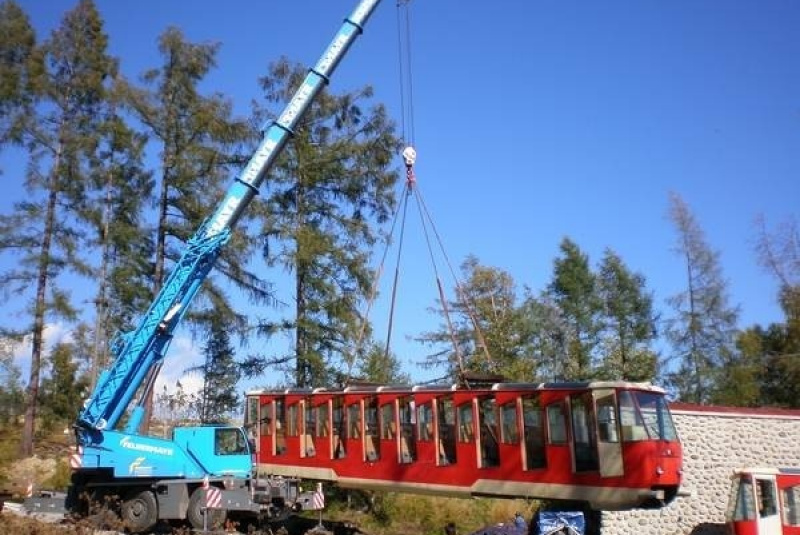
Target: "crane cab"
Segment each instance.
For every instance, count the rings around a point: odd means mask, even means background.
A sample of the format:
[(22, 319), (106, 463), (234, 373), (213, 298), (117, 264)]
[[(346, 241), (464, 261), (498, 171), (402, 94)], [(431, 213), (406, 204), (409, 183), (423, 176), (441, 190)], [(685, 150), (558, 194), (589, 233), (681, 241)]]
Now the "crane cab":
[(793, 469), (761, 467), (737, 470), (732, 477), (732, 483), (727, 516), (727, 520), (732, 535), (800, 535), (800, 469)]
[(248, 477), (252, 470), (252, 461), (250, 444), (243, 429), (238, 427), (215, 426), (198, 426), (176, 427), (173, 432), (173, 441), (184, 449), (192, 458), (197, 460), (203, 469), (201, 476), (205, 473), (221, 476)]

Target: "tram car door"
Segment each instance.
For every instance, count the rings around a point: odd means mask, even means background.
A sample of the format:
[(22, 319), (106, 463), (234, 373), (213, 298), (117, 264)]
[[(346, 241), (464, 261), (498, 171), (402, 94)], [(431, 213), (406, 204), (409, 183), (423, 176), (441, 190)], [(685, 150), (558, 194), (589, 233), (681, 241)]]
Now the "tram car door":
[(623, 476), (624, 470), (622, 446), (619, 435), (617, 404), (614, 389), (597, 389), (592, 391), (592, 395), (596, 411), (597, 439), (596, 446), (599, 459), (599, 470), (602, 477)]

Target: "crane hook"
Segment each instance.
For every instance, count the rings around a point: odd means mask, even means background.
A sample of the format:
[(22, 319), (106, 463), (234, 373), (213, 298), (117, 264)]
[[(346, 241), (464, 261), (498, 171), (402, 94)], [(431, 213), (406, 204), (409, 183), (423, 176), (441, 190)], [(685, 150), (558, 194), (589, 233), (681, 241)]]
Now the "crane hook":
[(414, 165), (417, 155), (416, 151), (412, 146), (408, 146), (403, 150), (402, 154), (406, 167), (411, 167)]
[(405, 163), (406, 169), (408, 189), (409, 189), (409, 195), (414, 186), (416, 181), (413, 166), (416, 160), (417, 154), (415, 149), (409, 145), (403, 150), (402, 155)]

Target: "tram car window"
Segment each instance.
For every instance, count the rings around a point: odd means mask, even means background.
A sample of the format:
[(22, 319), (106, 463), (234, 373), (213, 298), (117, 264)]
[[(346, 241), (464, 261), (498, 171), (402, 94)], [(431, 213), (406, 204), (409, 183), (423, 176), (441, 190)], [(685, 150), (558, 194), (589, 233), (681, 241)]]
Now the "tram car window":
[(394, 407), (394, 402), (390, 403), (387, 403), (381, 406), (381, 438), (385, 440), (392, 440), (396, 438), (397, 434)]
[(499, 466), (500, 462), (499, 449), (498, 445), (499, 439), (496, 402), (493, 397), (484, 398), (479, 401), (479, 416), (481, 463), (481, 468), (487, 468)]
[(466, 443), (471, 443), (474, 439), (474, 424), (472, 404), (470, 403), (465, 403), (458, 406), (459, 442)]
[(343, 438), (346, 434), (344, 409), (343, 404), (343, 400), (340, 398), (334, 398), (332, 413), (333, 411), (333, 439), (332, 458), (337, 459), (343, 458), (346, 456), (346, 452)]
[(776, 503), (775, 480), (760, 479), (756, 479), (757, 484), (756, 488), (757, 492), (759, 516), (764, 517), (775, 515), (777, 510)]
[(285, 399), (277, 399), (274, 401), (275, 407), (275, 442), (276, 446), (275, 453), (277, 455), (282, 455), (286, 453), (286, 422)]
[(732, 488), (732, 496), (728, 503), (732, 506), (727, 516), (734, 521), (754, 520), (756, 512), (753, 488), (752, 479), (748, 478), (742, 478), (737, 485)]
[(519, 433), (517, 417), (517, 409), (516, 402), (512, 401), (501, 406), (502, 436), (502, 442), (505, 444), (519, 444)]
[(365, 417), (364, 440), (365, 457), (367, 461), (375, 461), (380, 458), (378, 444), (378, 399), (372, 396), (365, 404)]
[(800, 526), (800, 485), (795, 485), (782, 489), (782, 501), (784, 505), (783, 516), (783, 523), (790, 526)]
[(563, 402), (557, 402), (547, 406), (547, 422), (549, 443), (555, 445), (565, 444), (567, 442), (566, 429), (566, 423)]
[(544, 418), (538, 397), (525, 397), (522, 399), (524, 442), (525, 440), (524, 455), (524, 470), (532, 470), (546, 467), (546, 461)]
[(438, 400), (437, 406), (438, 418), (439, 463), (442, 465), (448, 465), (456, 462), (457, 458), (457, 453), (455, 432), (456, 426), (456, 415), (454, 401), (449, 397), (443, 397)]
[(314, 436), (316, 433), (317, 428), (316, 421), (316, 410), (312, 405), (311, 398), (300, 403), (303, 409), (304, 417), (303, 438), (301, 446), (301, 456), (312, 457), (316, 455), (316, 449), (314, 441)]
[(328, 437), (330, 434), (330, 428), (329, 405), (327, 401), (322, 405), (316, 407), (317, 418), (316, 437)]
[(615, 405), (615, 398), (613, 394), (609, 394), (598, 398), (596, 402), (597, 411), (598, 433), (599, 440), (605, 442), (619, 442), (619, 438), (617, 420), (617, 415)]
[(295, 403), (288, 406), (287, 415), (287, 428), (288, 436), (293, 437), (299, 436), (299, 404)]
[(628, 442), (647, 440), (648, 436), (644, 423), (636, 406), (633, 395), (629, 392), (622, 391), (620, 395), (620, 419), (623, 441)]
[(599, 467), (599, 463), (595, 439), (594, 424), (591, 409), (592, 405), (590, 395), (584, 394), (575, 394), (570, 397), (570, 409), (572, 425), (572, 431), (575, 471), (596, 471)]
[(348, 406), (348, 422), (349, 428), (348, 439), (357, 439), (361, 438), (361, 427), (362, 427), (360, 406), (357, 402)]
[(413, 399), (409, 396), (399, 399), (399, 406), (400, 428), (400, 463), (410, 463), (416, 460), (416, 449), (415, 422), (416, 418)]
[(418, 435), (420, 441), (431, 441), (433, 438), (433, 411), (431, 403), (426, 403), (418, 406)]
[(273, 406), (272, 402), (268, 402), (260, 406), (260, 412), (261, 416), (260, 421), (260, 429), (259, 433), (261, 437), (262, 436), (268, 437), (272, 435), (273, 410)]

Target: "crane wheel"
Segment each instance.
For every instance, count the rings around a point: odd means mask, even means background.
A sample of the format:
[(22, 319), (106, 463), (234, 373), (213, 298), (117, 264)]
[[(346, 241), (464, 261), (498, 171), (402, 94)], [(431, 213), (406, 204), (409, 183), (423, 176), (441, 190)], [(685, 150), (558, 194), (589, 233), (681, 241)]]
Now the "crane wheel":
[(152, 492), (148, 490), (143, 490), (133, 494), (123, 501), (121, 509), (121, 518), (125, 527), (133, 533), (141, 533), (149, 531), (154, 527), (158, 519), (158, 514), (156, 498)]
[[(227, 511), (222, 509), (205, 509), (205, 490), (201, 487), (197, 487), (193, 492), (190, 498), (187, 511), (187, 518), (191, 525), (196, 530), (202, 530), (206, 528), (213, 531), (223, 528), (227, 515)], [(207, 516), (207, 526), (204, 521), (204, 511)]]

